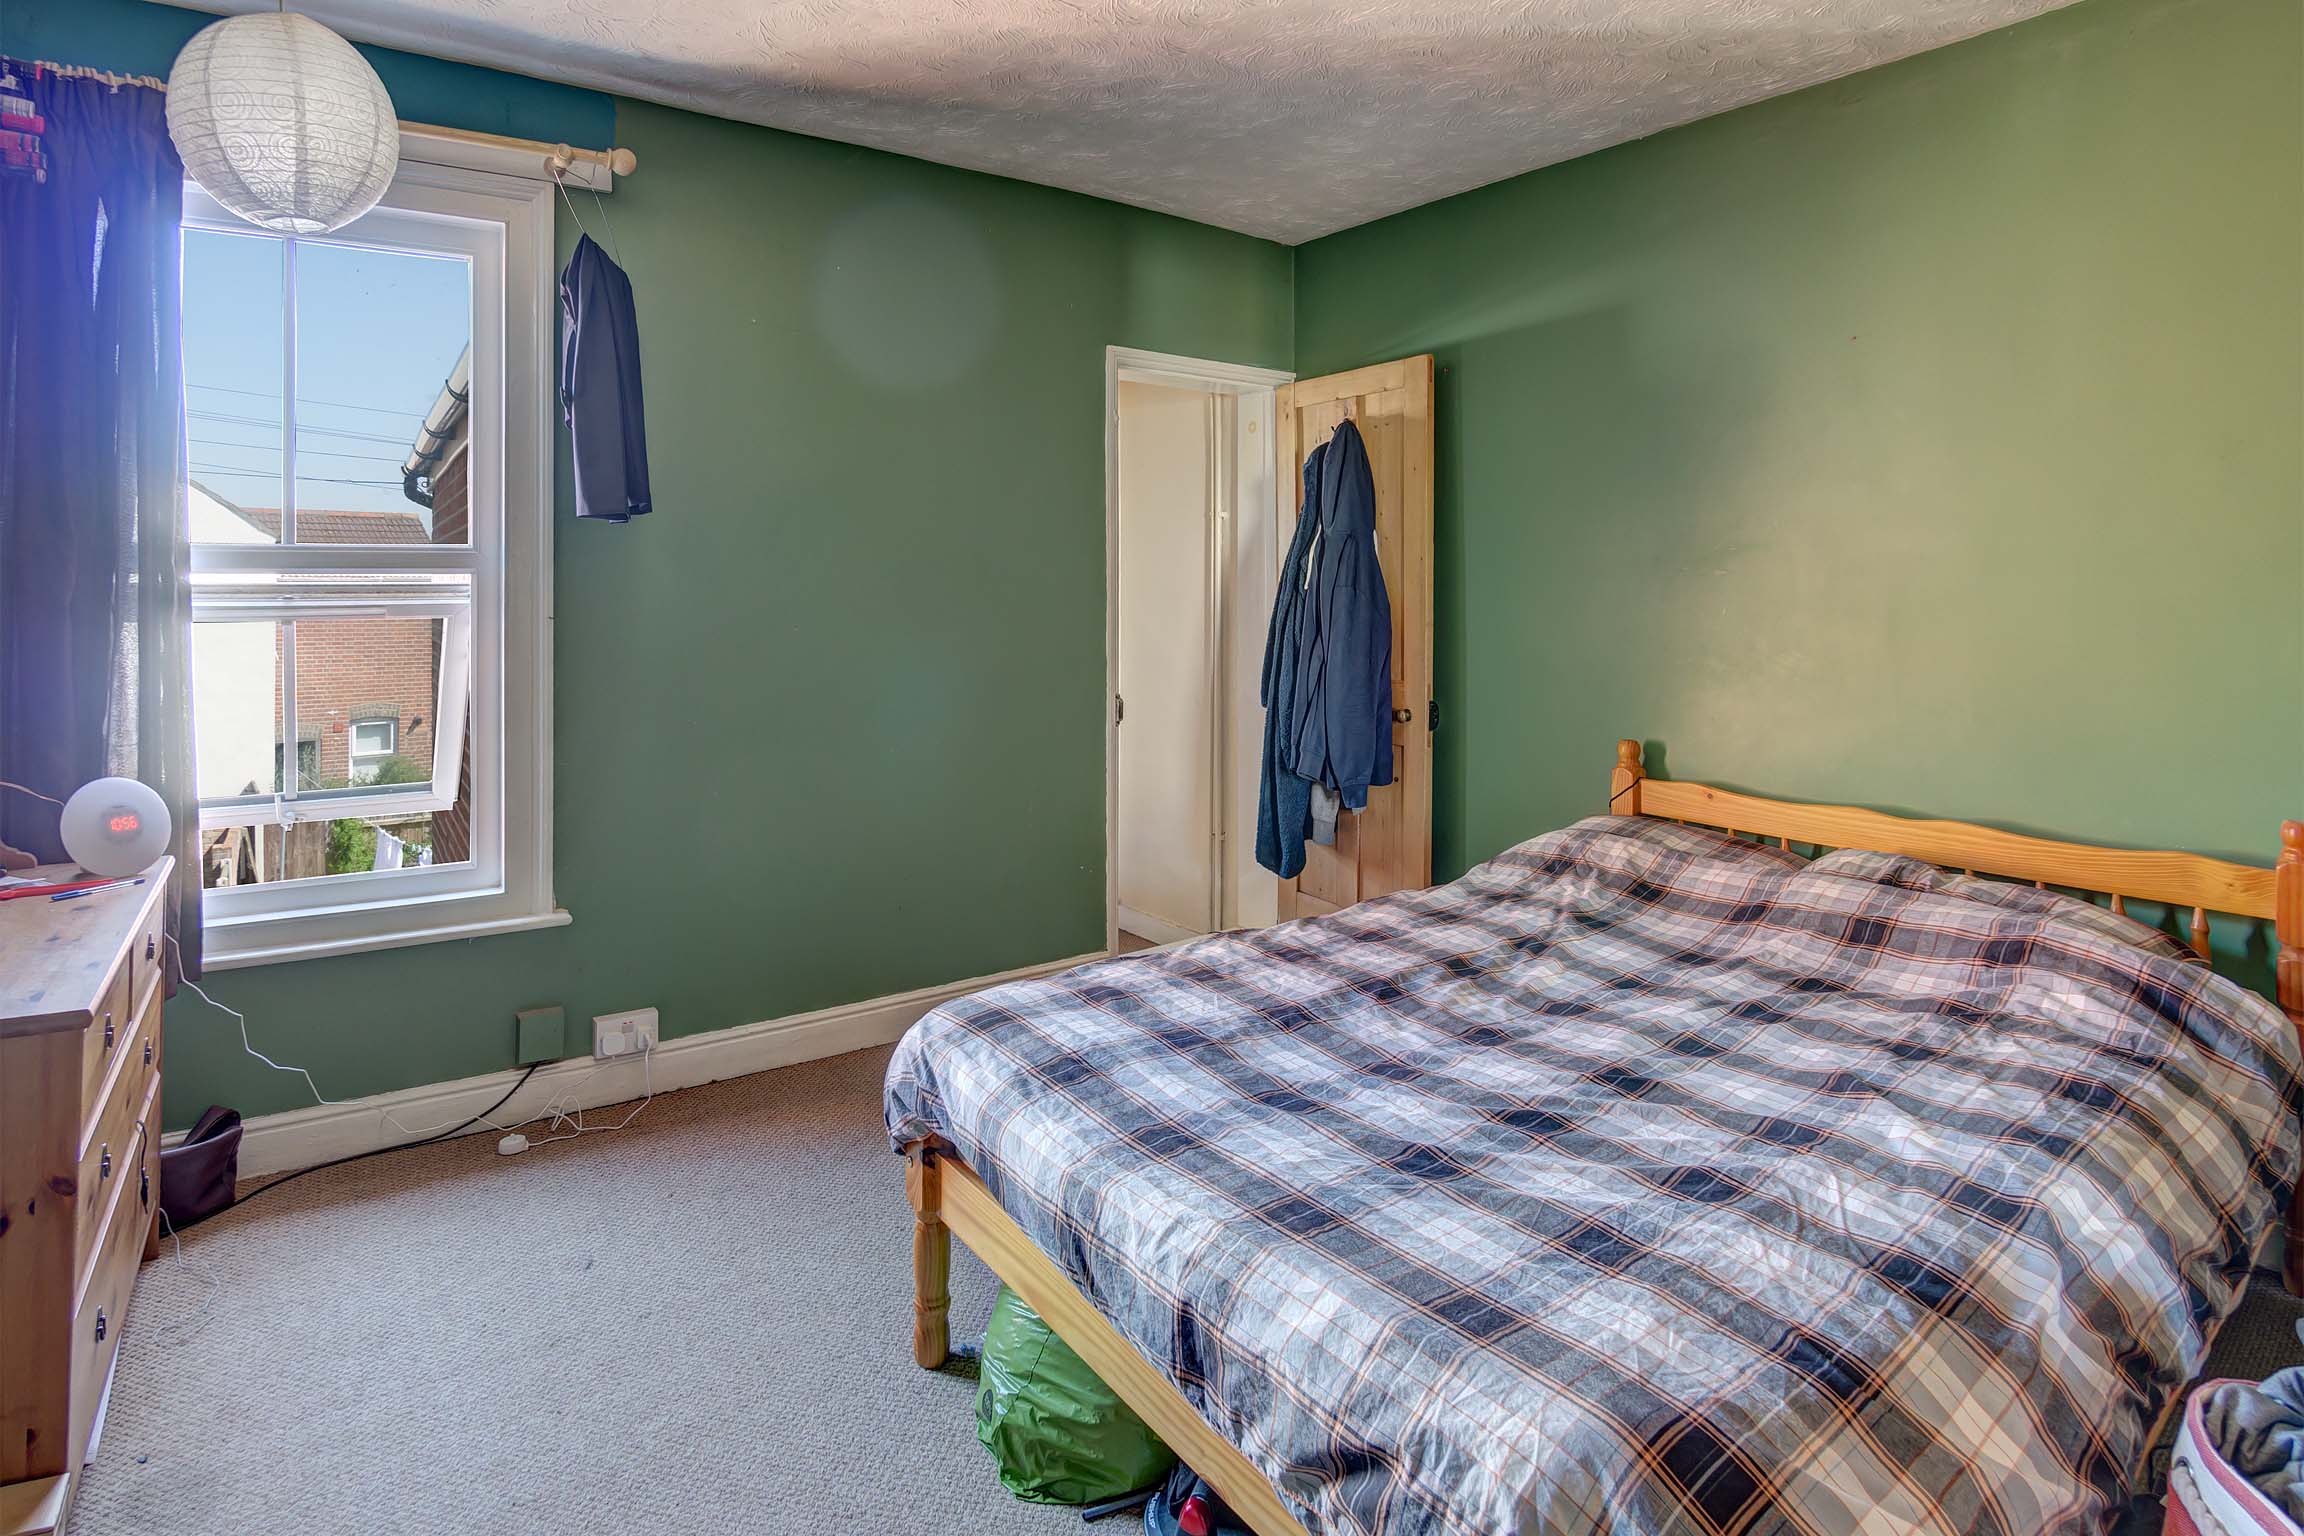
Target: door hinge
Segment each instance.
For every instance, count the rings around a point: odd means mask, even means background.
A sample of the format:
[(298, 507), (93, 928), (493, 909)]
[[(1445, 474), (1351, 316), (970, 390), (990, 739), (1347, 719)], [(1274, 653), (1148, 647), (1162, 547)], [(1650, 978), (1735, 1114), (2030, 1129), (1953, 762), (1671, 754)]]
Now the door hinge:
[(1112, 721), (1114, 725), (1120, 724), (1124, 718), (1124, 701), (1121, 695), (1114, 693), (1113, 700)]
[(1428, 700), (1426, 717), (1428, 733), (1438, 730), (1439, 718), (1438, 704), (1436, 700)]

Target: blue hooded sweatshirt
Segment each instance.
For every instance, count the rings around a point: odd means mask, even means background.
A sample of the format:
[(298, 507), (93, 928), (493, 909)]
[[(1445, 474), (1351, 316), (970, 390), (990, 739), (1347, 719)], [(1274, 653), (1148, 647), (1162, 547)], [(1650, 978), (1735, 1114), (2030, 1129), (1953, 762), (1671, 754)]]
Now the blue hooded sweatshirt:
[(1287, 879), (1302, 871), (1311, 786), (1316, 782), (1336, 791), (1346, 809), (1364, 809), (1369, 788), (1393, 782), (1390, 607), (1374, 538), (1374, 489), (1363, 440), (1349, 418), (1306, 461), (1301, 515), (1284, 564), (1269, 628), (1261, 691), (1267, 714), (1257, 840), (1258, 863)]

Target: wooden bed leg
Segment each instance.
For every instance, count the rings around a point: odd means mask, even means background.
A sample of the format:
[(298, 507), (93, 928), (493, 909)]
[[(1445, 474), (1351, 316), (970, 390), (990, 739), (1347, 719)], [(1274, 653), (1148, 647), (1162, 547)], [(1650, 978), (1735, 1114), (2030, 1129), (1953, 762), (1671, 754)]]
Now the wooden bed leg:
[(950, 1233), (941, 1217), (941, 1170), (923, 1140), (907, 1145), (907, 1192), (914, 1211), (913, 1264), (915, 1287), (913, 1345), (916, 1362), (924, 1369), (938, 1369), (949, 1355), (948, 1292)]
[(1640, 785), (1644, 776), (1642, 743), (1626, 737), (1617, 743), (1617, 763), (1611, 774), (1609, 811), (1613, 814), (1636, 815), (1641, 813)]
[[(2281, 850), (2275, 868), (2276, 993), (2279, 1004), (2297, 1027), (2300, 1043), (2304, 1043), (2304, 821), (2287, 820), (2281, 826)], [(2283, 1257), (2283, 1280), (2291, 1295), (2304, 1296), (2304, 1172), (2300, 1175), (2287, 1217)]]

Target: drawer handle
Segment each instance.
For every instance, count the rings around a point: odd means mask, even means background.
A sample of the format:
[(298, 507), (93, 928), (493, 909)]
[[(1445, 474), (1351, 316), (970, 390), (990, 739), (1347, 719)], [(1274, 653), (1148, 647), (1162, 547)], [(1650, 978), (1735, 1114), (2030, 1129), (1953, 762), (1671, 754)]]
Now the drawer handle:
[(156, 938), (148, 934), (146, 939), (145, 958), (148, 963), (156, 958)]
[(113, 1014), (108, 1009), (104, 1017), (103, 1046), (107, 1051), (115, 1045), (115, 1028)]
[(100, 1182), (108, 1180), (113, 1171), (113, 1160), (107, 1143), (100, 1148)]
[(143, 1064), (147, 1066), (152, 1064), (154, 1057), (154, 1043), (148, 1036), (144, 1042), (143, 1053)]
[(101, 1342), (106, 1338), (108, 1330), (108, 1322), (104, 1310), (100, 1307), (97, 1315), (94, 1332), (94, 1338), (95, 1342)]

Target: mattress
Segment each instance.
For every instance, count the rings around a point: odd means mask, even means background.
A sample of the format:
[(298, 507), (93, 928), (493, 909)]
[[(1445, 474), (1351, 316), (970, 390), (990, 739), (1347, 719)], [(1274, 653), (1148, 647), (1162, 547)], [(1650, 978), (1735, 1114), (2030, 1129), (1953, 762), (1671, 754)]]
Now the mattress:
[(1520, 845), (1449, 885), (996, 988), (936, 1009), (905, 1037), (889, 1067), (885, 1109), (892, 1144), (930, 1137), (968, 1162), (1015, 1221), (1218, 1432), (1243, 1449), (1313, 1532), (2081, 1536), (2105, 1528), (2164, 1396), (2193, 1376), (2295, 1180), (2304, 1079), (2284, 1015), (2150, 928), (2076, 899), (1857, 851), (1815, 859), (1647, 818), (1598, 817)]

